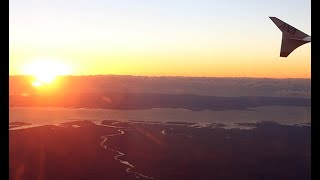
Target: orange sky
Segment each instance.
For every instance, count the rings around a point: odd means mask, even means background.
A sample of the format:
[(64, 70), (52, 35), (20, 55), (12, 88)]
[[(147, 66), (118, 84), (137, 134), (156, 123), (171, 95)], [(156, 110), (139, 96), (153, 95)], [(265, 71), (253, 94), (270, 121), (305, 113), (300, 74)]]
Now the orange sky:
[[(9, 69), (9, 75), (25, 74), (24, 68), (36, 60), (52, 60), (69, 67), (74, 75), (114, 74), (119, 75), (176, 76), (248, 77), (295, 78), (311, 78), (311, 42), (296, 49), (286, 58), (280, 58), (281, 33), (269, 18), (270, 14), (278, 16), (292, 25), (310, 35), (309, 3), (299, 3), (299, 9), (304, 11), (299, 16), (294, 13), (294, 9), (284, 13), (282, 6), (287, 6), (287, 3), (279, 3), (279, 7), (275, 7), (269, 4), (257, 3), (250, 1), (236, 2), (238, 9), (231, 8), (228, 3), (215, 4), (211, 1), (205, 1), (201, 3), (190, 4), (186, 3), (180, 4), (175, 1), (159, 3), (144, 1), (126, 6), (122, 4), (97, 1), (90, 2), (90, 8), (83, 2), (74, 7), (75, 2), (53, 1), (43, 1), (31, 4), (10, 0)], [(63, 8), (57, 8), (60, 3), (64, 4)], [(51, 67), (41, 67), (46, 71)]]
[[(129, 52), (108, 53), (96, 52), (92, 52), (83, 50), (78, 52), (65, 52), (61, 51), (52, 53), (41, 52), (42, 56), (38, 56), (29, 52), (25, 53), (17, 51), (10, 59), (10, 75), (24, 74), (24, 70), (26, 66), (36, 60), (48, 60), (56, 61), (67, 66), (71, 69), (71, 74), (78, 75), (110, 74), (129, 75), (168, 76), (202, 76), (225, 77), (260, 77), (283, 78), (310, 78), (311, 66), (310, 59), (310, 43), (296, 49), (288, 58), (282, 58), (278, 57), (279, 47), (276, 46), (268, 51), (262, 51), (257, 49), (258, 53), (251, 50), (244, 49), (243, 51), (226, 52), (223, 48), (212, 50), (208, 48), (200, 52), (192, 51), (192, 47), (184, 52), (141, 52), (137, 53)], [(43, 67), (44, 71), (49, 67)]]

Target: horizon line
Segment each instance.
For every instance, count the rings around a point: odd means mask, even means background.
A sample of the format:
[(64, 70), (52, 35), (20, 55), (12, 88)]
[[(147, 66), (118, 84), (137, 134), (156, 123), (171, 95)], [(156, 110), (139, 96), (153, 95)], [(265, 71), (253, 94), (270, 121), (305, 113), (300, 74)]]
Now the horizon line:
[[(98, 76), (120, 76), (139, 77), (148, 77), (163, 78), (167, 77), (176, 78), (231, 78), (236, 79), (234, 78), (260, 79), (310, 79), (311, 81), (311, 76), (310, 78), (302, 77), (258, 77), (240, 76), (189, 76), (175, 75), (177, 76), (171, 75), (133, 75), (127, 74), (129, 75), (123, 74), (88, 74), (78, 75), (68, 74), (66, 75), (57, 75), (57, 77), (67, 77), (65, 76), (74, 77), (79, 77)], [(9, 73), (9, 77), (20, 76), (32, 76), (34, 75), (26, 74), (20, 74), (10, 75)]]

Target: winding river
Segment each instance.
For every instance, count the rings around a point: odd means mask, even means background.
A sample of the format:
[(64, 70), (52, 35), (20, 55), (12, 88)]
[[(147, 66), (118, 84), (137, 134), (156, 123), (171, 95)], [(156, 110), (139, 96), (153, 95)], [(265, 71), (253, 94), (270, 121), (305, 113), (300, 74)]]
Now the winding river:
[(112, 128), (117, 128), (119, 133), (115, 133), (115, 134), (101, 136), (102, 140), (103, 139), (101, 143), (99, 144), (105, 149), (107, 149), (117, 154), (117, 155), (114, 156), (114, 159), (127, 166), (126, 172), (135, 174), (137, 179), (138, 178), (152, 179), (156, 180), (156, 178), (148, 176), (145, 175), (138, 172), (131, 170), (135, 167), (129, 162), (121, 159), (119, 158), (126, 155), (118, 150), (113, 149), (107, 146), (106, 143), (108, 139), (109, 138), (115, 136), (123, 135), (125, 133), (123, 129), (124, 129), (124, 127), (120, 127), (107, 125), (101, 125), (104, 126)]

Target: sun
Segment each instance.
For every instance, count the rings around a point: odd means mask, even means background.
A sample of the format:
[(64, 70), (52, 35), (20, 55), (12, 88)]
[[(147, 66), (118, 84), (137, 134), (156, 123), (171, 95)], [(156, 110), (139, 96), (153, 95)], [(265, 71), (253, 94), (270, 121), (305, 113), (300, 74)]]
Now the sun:
[(70, 67), (57, 61), (49, 60), (37, 60), (25, 66), (24, 70), (25, 74), (30, 75), (34, 77), (34, 81), (32, 82), (32, 86), (37, 87), (50, 84), (58, 77), (56, 76), (66, 75), (71, 73), (70, 68)]

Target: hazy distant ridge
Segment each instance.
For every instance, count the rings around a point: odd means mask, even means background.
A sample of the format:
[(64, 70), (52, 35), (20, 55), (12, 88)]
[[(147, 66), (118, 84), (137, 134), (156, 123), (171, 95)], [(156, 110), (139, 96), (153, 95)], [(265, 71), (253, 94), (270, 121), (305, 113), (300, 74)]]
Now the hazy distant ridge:
[[(311, 98), (311, 79), (282, 79), (260, 78), (231, 78), (209, 77), (158, 77), (134, 76), (98, 75), (100, 76), (67, 76), (59, 79), (59, 85), (56, 89), (65, 93), (143, 93), (166, 94), (188, 94), (214, 96), (230, 96), (234, 97), (239, 96), (254, 96), (277, 97), (296, 97)], [(30, 86), (32, 80), (28, 77), (24, 76), (10, 76), (10, 81), (9, 85), (10, 89), (10, 94), (34, 93), (34, 88)]]

